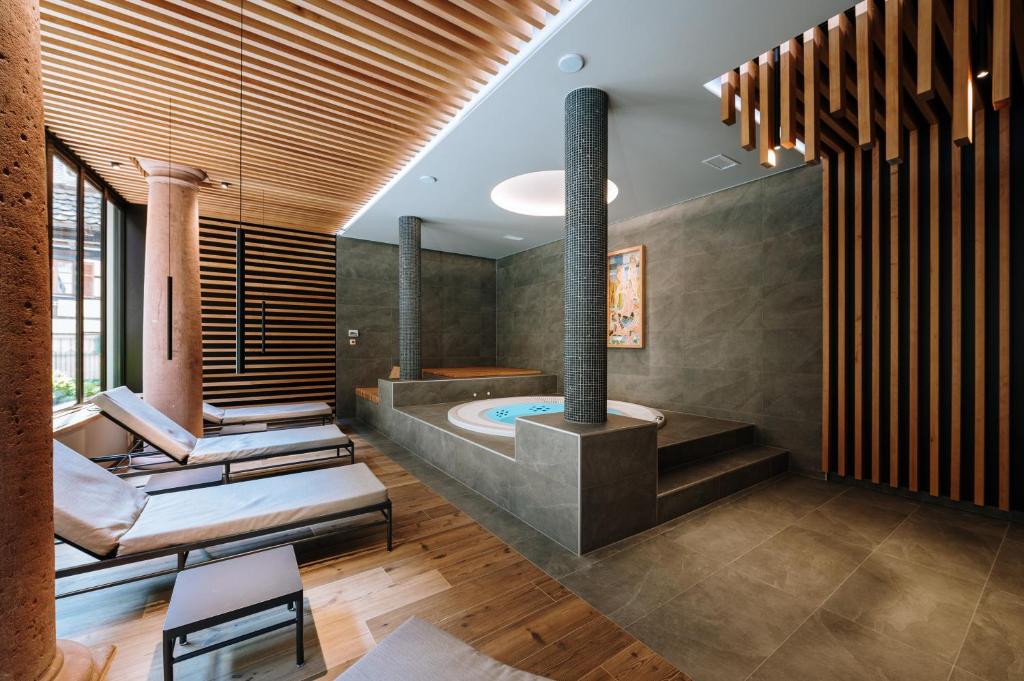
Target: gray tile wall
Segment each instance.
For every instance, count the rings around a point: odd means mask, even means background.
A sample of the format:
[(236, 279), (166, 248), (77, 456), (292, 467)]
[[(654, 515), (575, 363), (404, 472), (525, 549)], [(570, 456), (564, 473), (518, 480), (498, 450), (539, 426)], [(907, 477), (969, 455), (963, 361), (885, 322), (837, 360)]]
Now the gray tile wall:
[[(364, 386), (377, 386), (377, 378), (386, 377), (392, 366), (398, 365), (398, 249), (396, 245), (339, 237), (337, 253), (337, 413), (341, 418), (355, 415), (354, 388)], [(495, 260), (426, 250), (422, 254), (422, 367), (491, 366), (495, 364), (496, 347), (495, 292)], [(349, 346), (347, 334), (349, 329), (359, 329), (360, 335), (357, 346)]]
[[(608, 246), (612, 250), (641, 243), (646, 245), (647, 267), (646, 291), (647, 333), (645, 350), (613, 349), (609, 351), (609, 398), (634, 401), (668, 409), (754, 423), (761, 442), (790, 448), (794, 467), (817, 471), (820, 459), (821, 305), (821, 205), (820, 170), (808, 166), (611, 225)], [(562, 242), (556, 242), (497, 261), (498, 322), (497, 363), (503, 366), (524, 366), (561, 374), (562, 298)]]

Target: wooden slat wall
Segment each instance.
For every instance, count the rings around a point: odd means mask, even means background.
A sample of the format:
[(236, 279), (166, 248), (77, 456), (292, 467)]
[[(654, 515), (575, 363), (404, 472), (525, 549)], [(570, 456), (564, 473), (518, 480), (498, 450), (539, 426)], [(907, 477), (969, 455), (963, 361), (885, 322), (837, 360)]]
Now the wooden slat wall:
[[(285, 228), (246, 224), (241, 227), (245, 231), (246, 321), (246, 369), (241, 375), (235, 372), (236, 315), (236, 246), (237, 222), (200, 218), (200, 261), (204, 360), (203, 367), (204, 399), (221, 407), (310, 400), (334, 402), (335, 388), (336, 240), (331, 236)], [(262, 353), (260, 327), (261, 303), (265, 301), (267, 309), (267, 353)]]
[[(1024, 13), (1015, 2), (956, 0), (866, 0), (782, 45), (786, 54), (800, 43), (804, 59), (783, 62), (788, 74), (782, 96), (800, 101), (802, 116), (795, 134), (808, 148), (804, 161), (822, 163), (823, 331), (821, 460), (823, 471), (1007, 510), (1024, 510), (1024, 354), (1012, 350), (1024, 346), (1024, 311), (1016, 297), (1024, 297), (1024, 194), (1011, 191), (1024, 171), (1024, 110), (1010, 105), (1024, 84)], [(751, 80), (743, 110), (752, 119), (754, 107), (772, 106), (773, 90), (762, 96)], [(764, 160), (765, 152), (749, 132), (742, 140)], [(751, 62), (738, 73), (754, 75), (756, 66)], [(762, 128), (762, 139), (774, 139)]]

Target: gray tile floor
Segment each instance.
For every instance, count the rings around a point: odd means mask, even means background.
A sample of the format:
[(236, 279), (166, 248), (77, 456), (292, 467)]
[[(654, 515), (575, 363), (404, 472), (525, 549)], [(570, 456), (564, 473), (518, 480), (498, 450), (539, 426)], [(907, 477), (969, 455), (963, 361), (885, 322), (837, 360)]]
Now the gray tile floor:
[(698, 681), (789, 680), (1011, 681), (1024, 679), (1024, 526), (874, 491), (789, 474), (586, 556), (575, 556), (509, 514), (372, 430), (359, 428), (364, 437), (576, 593)]

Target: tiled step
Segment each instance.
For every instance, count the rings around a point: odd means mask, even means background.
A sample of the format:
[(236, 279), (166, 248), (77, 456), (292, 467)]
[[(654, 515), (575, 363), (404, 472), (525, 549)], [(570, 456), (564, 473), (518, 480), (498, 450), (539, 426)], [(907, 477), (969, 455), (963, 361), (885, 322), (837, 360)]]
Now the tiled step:
[(658, 432), (659, 452), (659, 470), (668, 470), (687, 463), (703, 459), (718, 453), (754, 444), (755, 440), (755, 426), (748, 424), (675, 412), (665, 412), (666, 422)]
[(658, 493), (658, 522), (660, 523), (689, 512), (785, 471), (788, 467), (788, 450), (758, 445), (749, 445), (659, 472)]

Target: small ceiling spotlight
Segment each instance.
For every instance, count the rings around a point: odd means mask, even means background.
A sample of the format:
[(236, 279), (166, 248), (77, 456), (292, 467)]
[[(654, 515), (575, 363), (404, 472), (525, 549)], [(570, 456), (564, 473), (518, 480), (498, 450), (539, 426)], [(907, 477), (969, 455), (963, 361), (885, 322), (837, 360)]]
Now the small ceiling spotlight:
[(986, 78), (990, 75), (988, 70), (980, 70), (976, 75), (977, 79), (982, 79)]
[(524, 240), (524, 237), (515, 235), (508, 234), (503, 236), (503, 238), (509, 240), (516, 241), (520, 241)]
[(221, 181), (219, 184), (222, 189), (226, 189), (231, 187), (232, 186), (230, 182), (226, 181)]
[(421, 183), (429, 185), (434, 184), (438, 181), (436, 177), (431, 175), (423, 175), (419, 177)]
[(576, 73), (582, 70), (585, 64), (585, 61), (582, 55), (574, 53), (568, 53), (559, 58), (558, 63), (558, 69), (565, 73)]
[(116, 169), (121, 167), (121, 162), (117, 161), (110, 161), (110, 164), (111, 168)]

